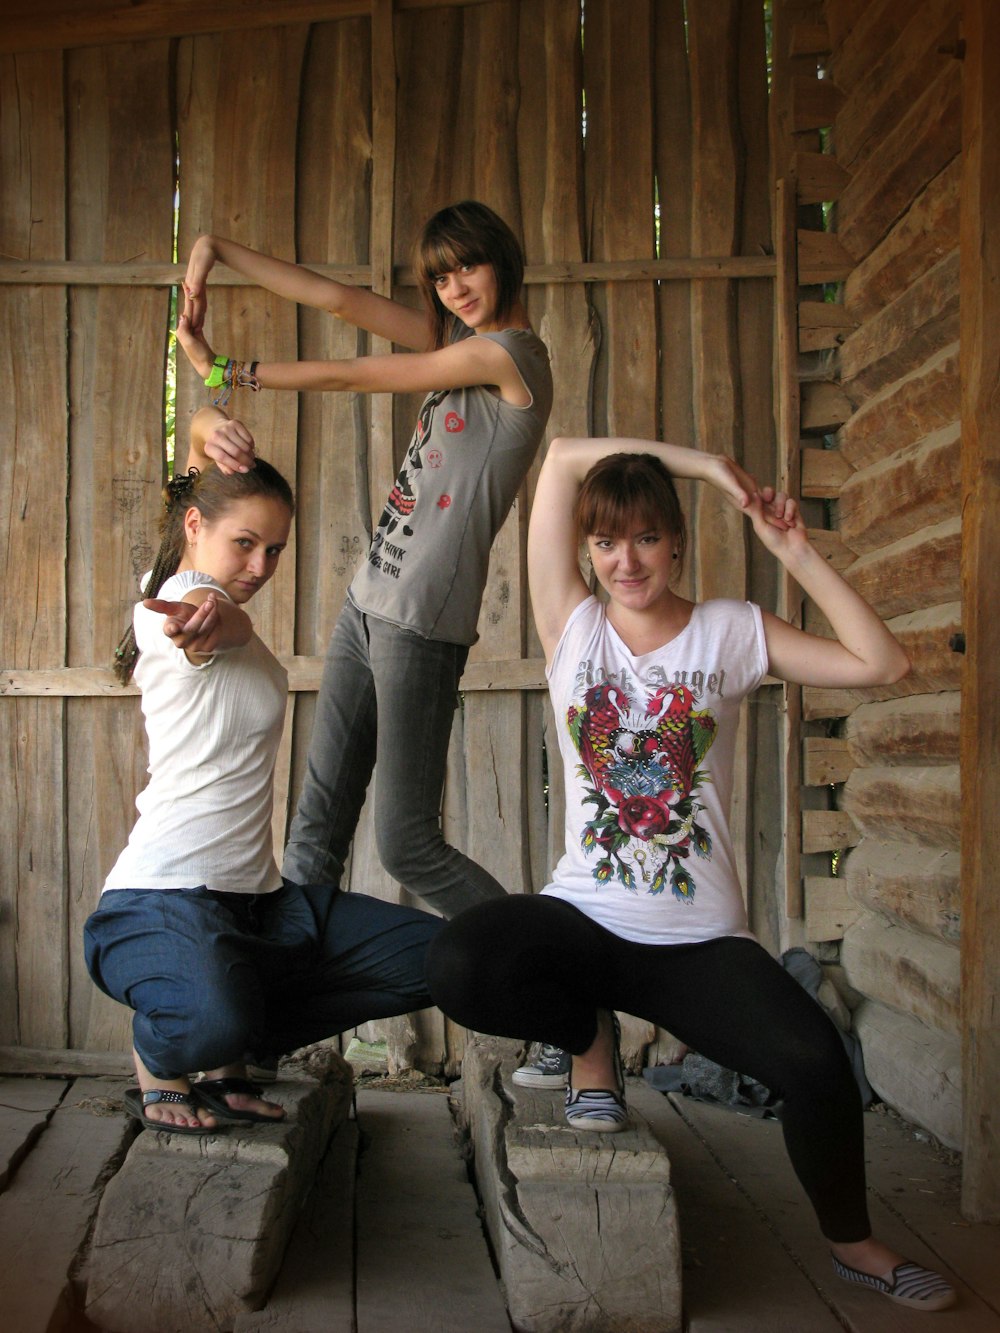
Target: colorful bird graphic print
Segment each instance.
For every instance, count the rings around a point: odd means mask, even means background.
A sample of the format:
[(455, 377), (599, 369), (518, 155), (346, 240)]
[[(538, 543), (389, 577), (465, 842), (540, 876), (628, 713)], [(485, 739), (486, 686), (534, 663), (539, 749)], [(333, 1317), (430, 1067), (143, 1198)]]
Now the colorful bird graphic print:
[(597, 809), (583, 829), (583, 850), (598, 857), (592, 874), (599, 885), (615, 879), (631, 891), (660, 894), (669, 882), (674, 897), (683, 903), (694, 900), (696, 885), (688, 864), (691, 853), (705, 860), (712, 855), (711, 835), (697, 820), (703, 808), (696, 795), (710, 776), (699, 767), (715, 738), (718, 722), (710, 709), (696, 709), (693, 693), (684, 685), (661, 686), (647, 697), (644, 707), (615, 682), (603, 681), (585, 690), (581, 706), (570, 704), (566, 723), (581, 761), (579, 772), (587, 792), (583, 800)]

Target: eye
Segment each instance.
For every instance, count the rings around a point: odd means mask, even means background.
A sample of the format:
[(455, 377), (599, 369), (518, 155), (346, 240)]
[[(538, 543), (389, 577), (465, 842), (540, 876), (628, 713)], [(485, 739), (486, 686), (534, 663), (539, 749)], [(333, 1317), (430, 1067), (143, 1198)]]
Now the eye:
[(466, 263), (461, 266), (461, 271), (466, 274), (473, 272), (479, 266), (472, 263)]
[(639, 539), (639, 543), (643, 545), (657, 545), (661, 539), (660, 533), (651, 533), (649, 534), (645, 534)]
[(433, 284), (436, 288), (440, 288), (444, 286), (447, 279), (447, 275), (439, 274), (432, 279)]
[(244, 550), (252, 549), (253, 544), (250, 538), (243, 537), (235, 539), (237, 545)]
[(272, 546), (267, 548), (267, 554), (268, 558), (278, 559), (284, 548), (283, 546)]

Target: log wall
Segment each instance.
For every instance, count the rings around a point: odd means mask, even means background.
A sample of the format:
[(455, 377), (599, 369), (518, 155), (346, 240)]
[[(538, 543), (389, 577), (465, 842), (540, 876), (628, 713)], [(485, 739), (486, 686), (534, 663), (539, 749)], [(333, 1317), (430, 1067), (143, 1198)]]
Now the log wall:
[(959, 720), (961, 657), (954, 650), (960, 630), (961, 508), (959, 334), (959, 224), (962, 74), (959, 41), (960, 0), (825, 1), (830, 49), (822, 64), (838, 99), (826, 147), (846, 175), (828, 222), (852, 267), (837, 295), (843, 324), (829, 340), (813, 389), (829, 404), (819, 411), (815, 443), (822, 445), (829, 525), (838, 534), (844, 575), (894, 627), (913, 659), (913, 674), (885, 691), (804, 691), (805, 745), (814, 747), (811, 782), (850, 827), (816, 835), (830, 853), (842, 851), (836, 877), (813, 875), (806, 883), (806, 919), (841, 940), (844, 977), (864, 999), (859, 1015), (869, 1079), (882, 1095), (954, 1147), (961, 1141), (960, 1025)]
[[(294, 3), (132, 5), (60, 6), (17, 6), (0, 39), (0, 315), (8, 392), (0, 403), (5, 589), (0, 720), (9, 781), (0, 791), (6, 838), (0, 851), (0, 1046), (49, 1051), (56, 1067), (67, 1051), (119, 1053), (128, 1047), (128, 1014), (98, 995), (83, 969), (79, 931), (130, 828), (146, 762), (135, 690), (119, 690), (107, 667), (149, 557), (165, 463), (163, 398), (172, 290), (194, 236), (209, 229), (409, 300), (417, 299), (406, 266), (420, 221), (446, 202), (473, 195), (493, 204), (525, 238), (529, 313), (552, 352), (556, 393), (549, 434), (620, 431), (704, 441), (770, 476), (774, 461), (770, 366), (774, 266), (769, 188), (764, 7), (742, 0), (685, 8), (682, 0), (586, 0), (582, 42), (580, 0), (298, 0)], [(301, 778), (325, 642), (415, 418), (414, 401), (264, 393), (241, 405), (265, 454), (297, 484), (297, 530), (277, 576), (252, 607), (260, 632), (290, 667), (288, 725), (278, 769), (275, 838), (280, 847)], [(524, 579), (524, 534), (532, 477), (499, 538), (454, 736), (443, 818), (448, 832), (515, 892), (542, 888), (559, 848), (563, 818), (558, 778), (543, 767), (550, 719)], [(209, 337), (228, 353), (277, 359), (350, 356), (370, 349), (365, 337), (219, 273), (212, 278)], [(698, 592), (770, 599), (733, 520), (703, 496), (691, 514)], [(430, 1013), (390, 1028), (396, 1059), (455, 1069), (463, 1034)], [(774, 707), (753, 714), (736, 797), (737, 827), (750, 828), (774, 783), (754, 772), (757, 751), (775, 761)], [(400, 898), (379, 867), (367, 815), (355, 843), (348, 887)], [(183, 362), (177, 380), (178, 437), (207, 394)], [(767, 902), (773, 855), (749, 839), (745, 868), (755, 898)]]

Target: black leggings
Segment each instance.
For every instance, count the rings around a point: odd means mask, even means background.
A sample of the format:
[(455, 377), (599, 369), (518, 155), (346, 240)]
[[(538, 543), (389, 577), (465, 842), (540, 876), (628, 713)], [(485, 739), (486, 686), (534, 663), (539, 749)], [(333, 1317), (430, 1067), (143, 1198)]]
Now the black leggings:
[(642, 945), (622, 940), (568, 904), (550, 896), (514, 895), (466, 909), (433, 940), (428, 956), (428, 984), (435, 1001), (449, 1017), (471, 1029), (522, 1040), (530, 1036), (582, 1055), (597, 1037), (596, 1009), (620, 1010), (655, 1023), (713, 1062), (754, 1078), (783, 1099), (782, 1126), (790, 1160), (813, 1205), (825, 1237), (841, 1244), (863, 1240), (872, 1234), (866, 1204), (861, 1096), (839, 1033), (824, 1011), (757, 942), (733, 936), (696, 944)]

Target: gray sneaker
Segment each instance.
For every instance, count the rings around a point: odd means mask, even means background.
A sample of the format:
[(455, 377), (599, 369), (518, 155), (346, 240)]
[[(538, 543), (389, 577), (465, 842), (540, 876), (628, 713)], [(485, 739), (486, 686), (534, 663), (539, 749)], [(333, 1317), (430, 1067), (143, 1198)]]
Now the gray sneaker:
[(567, 1087), (571, 1063), (571, 1056), (568, 1052), (556, 1046), (545, 1043), (534, 1043), (529, 1049), (524, 1064), (514, 1071), (512, 1078), (514, 1083), (520, 1086), (561, 1089)]

